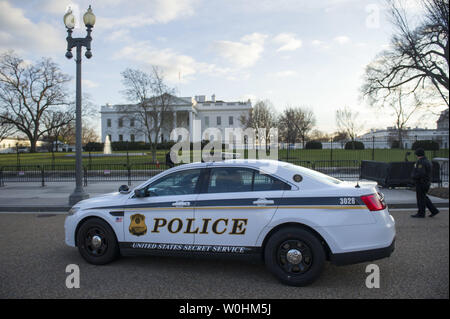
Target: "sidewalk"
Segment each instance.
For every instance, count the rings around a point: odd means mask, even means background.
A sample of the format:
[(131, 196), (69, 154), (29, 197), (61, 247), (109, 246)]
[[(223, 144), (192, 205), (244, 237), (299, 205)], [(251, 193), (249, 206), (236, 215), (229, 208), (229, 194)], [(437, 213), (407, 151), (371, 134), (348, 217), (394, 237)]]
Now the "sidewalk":
[[(0, 212), (64, 212), (70, 209), (68, 202), (69, 195), (73, 192), (76, 184), (67, 182), (56, 182), (52, 183), (47, 183), (45, 187), (41, 187), (40, 183), (8, 183), (4, 187), (0, 187)], [(416, 199), (415, 192), (407, 189), (391, 189), (379, 188), (384, 195), (389, 208), (416, 208)], [(126, 184), (125, 180), (115, 182), (106, 182), (90, 183), (85, 189), (91, 198), (103, 194), (117, 191), (120, 185)], [(432, 202), (438, 207), (449, 207), (448, 200), (435, 197), (429, 196)], [(132, 188), (142, 183), (142, 181), (132, 183), (131, 188)]]

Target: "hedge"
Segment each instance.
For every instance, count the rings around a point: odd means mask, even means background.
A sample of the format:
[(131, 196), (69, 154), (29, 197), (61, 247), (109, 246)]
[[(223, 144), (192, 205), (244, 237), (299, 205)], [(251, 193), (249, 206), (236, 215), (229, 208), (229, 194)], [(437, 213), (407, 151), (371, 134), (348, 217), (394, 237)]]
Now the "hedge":
[(344, 148), (347, 150), (353, 150), (353, 149), (357, 150), (361, 150), (365, 149), (365, 147), (363, 143), (359, 141), (350, 141), (346, 143)]
[(425, 150), (434, 151), (440, 150), (439, 149), (439, 143), (435, 142), (437, 141), (427, 140), (417, 140), (419, 141), (415, 141), (412, 146), (412, 150), (416, 150), (417, 148), (421, 148)]
[(305, 149), (322, 149), (322, 143), (319, 141), (308, 141), (305, 145)]

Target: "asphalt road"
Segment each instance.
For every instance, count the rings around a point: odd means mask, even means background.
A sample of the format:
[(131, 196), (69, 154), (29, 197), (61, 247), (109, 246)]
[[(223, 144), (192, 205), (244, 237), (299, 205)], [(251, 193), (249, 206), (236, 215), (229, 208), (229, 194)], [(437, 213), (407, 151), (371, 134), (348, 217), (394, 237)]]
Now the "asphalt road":
[[(0, 214), (0, 298), (281, 298), (285, 299), (304, 298), (449, 298), (449, 215), (447, 210), (434, 218), (412, 219), (409, 211), (397, 211), (392, 213), (397, 223), (397, 233), (396, 250), (390, 258), (375, 261), (380, 270), (380, 288), (368, 289), (365, 284), (367, 263), (340, 267), (328, 264), (319, 280), (307, 287), (289, 287), (278, 282), (265, 268), (264, 264), (257, 260), (246, 260), (217, 258), (147, 257), (126, 257), (106, 266), (94, 266), (86, 263), (75, 248), (67, 247), (64, 242), (64, 215), (44, 216), (25, 214)], [(77, 264), (80, 269), (80, 288), (67, 289), (65, 283), (68, 275), (65, 271), (68, 264)]]

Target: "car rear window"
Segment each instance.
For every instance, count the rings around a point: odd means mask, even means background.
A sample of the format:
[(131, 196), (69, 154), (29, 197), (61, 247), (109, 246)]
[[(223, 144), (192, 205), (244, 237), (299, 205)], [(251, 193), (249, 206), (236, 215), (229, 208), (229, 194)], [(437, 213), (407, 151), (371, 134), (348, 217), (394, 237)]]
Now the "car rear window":
[(287, 165), (295, 174), (298, 173), (303, 176), (304, 175), (308, 176), (322, 182), (330, 183), (335, 184), (339, 184), (343, 182), (342, 180), (329, 176), (320, 172), (292, 164)]

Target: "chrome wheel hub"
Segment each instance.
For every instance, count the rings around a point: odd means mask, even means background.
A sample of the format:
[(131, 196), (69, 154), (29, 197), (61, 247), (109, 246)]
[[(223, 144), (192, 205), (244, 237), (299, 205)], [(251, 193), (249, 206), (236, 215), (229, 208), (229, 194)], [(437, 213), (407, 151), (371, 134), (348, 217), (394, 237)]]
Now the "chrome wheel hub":
[(296, 265), (300, 263), (301, 262), (303, 257), (301, 252), (299, 250), (295, 249), (291, 249), (287, 252), (286, 257), (287, 261), (292, 264)]
[(91, 242), (92, 246), (95, 248), (99, 248), (101, 246), (102, 242), (102, 240), (100, 236), (96, 235), (92, 237)]

